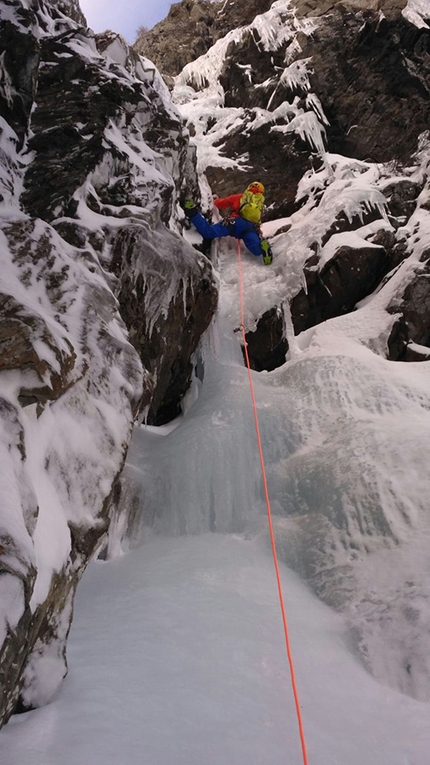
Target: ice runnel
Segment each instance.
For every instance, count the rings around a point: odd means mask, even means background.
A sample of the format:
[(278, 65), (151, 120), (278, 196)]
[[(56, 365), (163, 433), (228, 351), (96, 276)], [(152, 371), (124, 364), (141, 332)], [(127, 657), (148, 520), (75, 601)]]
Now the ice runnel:
[(208, 532), (243, 532), (259, 518), (264, 508), (259, 459), (246, 369), (244, 369), (239, 337), (234, 335), (227, 319), (220, 317), (212, 331), (216, 338), (205, 342), (204, 355), (205, 378), (203, 384), (196, 382), (199, 387), (198, 398), (175, 429), (140, 427), (135, 436), (129, 462), (142, 472), (141, 506), (143, 527), (151, 526), (156, 531), (175, 535)]

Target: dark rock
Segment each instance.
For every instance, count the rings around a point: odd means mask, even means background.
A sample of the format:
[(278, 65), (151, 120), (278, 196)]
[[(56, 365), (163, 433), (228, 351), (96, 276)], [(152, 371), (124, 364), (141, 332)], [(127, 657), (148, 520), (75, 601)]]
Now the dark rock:
[(406, 239), (399, 239), (392, 231), (385, 229), (381, 229), (369, 240), (374, 244), (383, 247), (389, 258), (389, 270), (395, 269), (400, 263), (408, 257), (408, 247)]
[(61, 221), (55, 223), (55, 228), (63, 239), (75, 247), (82, 248), (86, 246), (87, 242), (87, 233), (79, 223), (71, 221)]
[(286, 354), (288, 350), (288, 343), (284, 336), (283, 316), (282, 311), (275, 307), (264, 313), (259, 320), (255, 331), (250, 331), (246, 333), (246, 339), (251, 368), (257, 371), (265, 370), (270, 371), (280, 366), (285, 362)]
[[(306, 288), (301, 289), (292, 300), (290, 305), (295, 335), (328, 319), (351, 312), (358, 302), (371, 293), (378, 285), (381, 279), (391, 268), (391, 259), (383, 246), (355, 248), (341, 245), (335, 252), (332, 258), (320, 269), (314, 265), (315, 257), (308, 261), (304, 270)], [(248, 350), (253, 368), (259, 371), (263, 369), (270, 370), (284, 363), (288, 344), (284, 337), (284, 322), (282, 310), (275, 308), (268, 310), (259, 320), (255, 332), (247, 332)], [(390, 236), (387, 241), (392, 241)]]
[[(330, 14), (319, 18), (316, 31), (309, 37), (302, 35), (297, 59), (311, 58), (310, 82), (312, 91), (317, 94), (330, 124), (326, 126), (329, 152), (381, 162), (394, 160), (408, 161), (417, 147), (418, 136), (427, 129), (430, 118), (430, 31), (414, 27), (399, 15), (400, 3), (392, 4), (391, 20), (382, 23), (376, 10), (354, 12), (339, 3), (334, 3)], [(247, 175), (236, 169), (208, 168), (208, 178), (216, 194), (240, 190), (251, 176), (257, 175), (265, 184), (270, 207), (268, 219), (289, 215), (301, 205), (296, 202), (297, 185), (305, 170), (312, 166), (312, 148), (295, 134), (278, 133), (271, 128), (285, 124), (284, 118), (253, 130), (254, 108), (274, 110), (281, 105), (302, 98), (304, 111), (309, 110), (305, 102), (306, 91), (280, 79), (285, 67), (286, 43), (276, 51), (264, 52), (254, 34), (244, 33), (239, 41), (230, 43), (220, 80), (225, 94), (225, 106), (249, 109), (241, 125), (226, 135), (221, 146), (222, 154), (234, 159), (246, 156)], [(392, 216), (411, 215), (418, 186), (406, 180), (387, 188)], [(339, 227), (334, 230), (346, 230), (358, 227), (356, 222), (346, 221), (346, 228)], [(366, 215), (366, 222), (379, 216), (369, 211)]]
[(85, 17), (82, 12), (79, 4), (79, 0), (50, 0), (51, 5), (57, 8), (62, 13), (68, 16), (74, 21), (83, 27), (87, 28), (87, 22)]
[(425, 360), (424, 356), (418, 357), (408, 345), (413, 343), (430, 348), (430, 260), (426, 260), (417, 270), (413, 278), (406, 287), (401, 297), (397, 297), (387, 309), (389, 313), (395, 314), (397, 317), (388, 340), (388, 359), (395, 361)]
[(389, 258), (383, 247), (372, 247), (352, 248), (348, 246), (340, 246), (330, 260), (321, 270), (304, 268), (307, 290), (302, 289), (291, 301), (291, 311), (296, 334), (322, 321), (351, 311), (358, 302), (373, 291), (390, 266)]
[[(124, 49), (125, 67), (129, 68), (133, 76), (128, 78), (121, 75), (122, 68), (101, 58), (85, 59), (67, 43), (71, 36), (86, 43), (89, 33), (79, 29), (71, 29), (68, 38), (43, 38), (41, 49), (41, 61), (37, 90), (37, 107), (32, 116), (33, 135), (28, 146), (36, 154), (26, 173), (22, 203), (30, 214), (51, 221), (63, 216), (71, 218), (76, 217), (78, 205), (75, 194), (84, 184), (89, 174), (104, 162), (111, 164), (111, 172), (93, 183), (93, 191), (88, 191), (86, 202), (91, 210), (101, 215), (124, 217), (136, 216), (136, 211), (126, 207), (148, 207), (147, 217), (168, 223), (172, 213), (174, 185), (171, 181), (154, 197), (150, 182), (146, 186), (134, 183), (133, 163), (128, 154), (117, 147), (114, 141), (108, 144), (105, 137), (105, 131), (111, 120), (120, 120), (123, 113), (127, 125), (131, 125), (134, 114), (147, 111), (144, 128), (145, 144), (167, 156), (178, 156), (176, 172), (182, 177), (190, 163), (188, 156), (187, 137), (179, 117), (165, 107), (161, 98), (151, 83), (155, 76), (155, 69), (148, 69), (144, 74), (144, 80), (135, 79), (135, 66), (142, 67), (135, 54), (127, 51), (127, 44), (111, 32), (95, 38), (102, 51), (118, 38)], [(116, 173), (117, 181), (112, 183), (112, 173)], [(152, 212), (147, 202), (152, 198)]]
[(380, 219), (380, 214), (378, 210), (373, 208), (362, 210), (362, 215), (354, 215), (349, 218), (344, 212), (340, 212), (328, 228), (321, 238), (321, 246), (324, 246), (334, 234), (353, 231), (367, 224), (372, 223)]
[(402, 217), (405, 221), (410, 217), (416, 206), (416, 200), (423, 187), (419, 184), (406, 179), (398, 180), (384, 187), (383, 192), (387, 199), (388, 203), (388, 207), (391, 214), (396, 217)]
[[(103, 133), (110, 119), (116, 115), (123, 100), (137, 104), (140, 97), (129, 85), (120, 83), (118, 79), (105, 77), (100, 66), (86, 62), (64, 44), (48, 38), (42, 43), (41, 58), (48, 66), (42, 66), (39, 76), (37, 94), (37, 108), (34, 113), (32, 123), (34, 134), (29, 143), (29, 149), (35, 151), (36, 155), (27, 172), (22, 200), (26, 208), (32, 215), (50, 220), (65, 214), (73, 214), (70, 204), (76, 189), (82, 185), (90, 172), (100, 163), (106, 151), (103, 146)], [(62, 53), (67, 53), (67, 57), (56, 57)]]
[(254, 177), (265, 185), (265, 195), (270, 207), (265, 212), (265, 221), (289, 216), (301, 206), (296, 200), (297, 185), (306, 170), (313, 166), (309, 154), (309, 147), (294, 133), (286, 135), (269, 131), (271, 126), (265, 125), (252, 132), (239, 131), (236, 135), (227, 138), (222, 146), (222, 153), (230, 157), (236, 158), (246, 153), (248, 157), (246, 173), (240, 169), (207, 167), (206, 174), (212, 189), (219, 197), (242, 191)]
[[(219, 39), (233, 29), (251, 23), (257, 14), (263, 13), (271, 7), (273, 0), (236, 0), (227, 4), (223, 1), (209, 3), (204, 0), (182, 0), (182, 2), (172, 4), (167, 17), (152, 29), (141, 36), (134, 45), (135, 50), (153, 61), (164, 75), (178, 75), (185, 65), (203, 54)], [(172, 46), (172, 39), (177, 43)]]
[(321, 16), (333, 10), (337, 6), (341, 6), (351, 11), (365, 10), (380, 11), (388, 18), (397, 18), (399, 14), (407, 5), (407, 0), (296, 0), (295, 4), (297, 11), (300, 16), (307, 16), (316, 17)]
[(40, 50), (40, 44), (35, 35), (31, 33), (36, 21), (35, 14), (29, 9), (23, 8), (20, 2), (9, 2), (10, 10), (15, 16), (15, 22), (0, 19), (0, 50), (2, 50), (2, 65), (9, 82), (8, 90), (2, 88), (0, 94), (0, 114), (16, 132), (19, 140), (19, 148), (21, 148), (28, 127), (36, 89)]
[(381, 162), (391, 161), (395, 158), (407, 161), (416, 149), (418, 136), (427, 129), (430, 115), (430, 30), (413, 26), (400, 15), (394, 14), (394, 19), (381, 21), (377, 12), (364, 10), (360, 13), (351, 13), (339, 3), (327, 16), (321, 19), (314, 34), (303, 41), (300, 58), (311, 56), (313, 72), (310, 77), (312, 88), (318, 95), (330, 124), (327, 130), (329, 151), (349, 156)]
[(413, 343), (406, 345), (403, 361), (410, 361), (414, 362), (418, 361), (426, 361), (430, 360), (430, 346), (426, 349), (422, 346), (415, 345)]
[(122, 315), (130, 333), (130, 339), (140, 356), (144, 367), (158, 384), (151, 391), (151, 385), (142, 402), (142, 407), (146, 410), (148, 424), (162, 424), (169, 421), (179, 414), (181, 401), (190, 384), (193, 368), (191, 357), (196, 349), (199, 339), (208, 326), (216, 309), (218, 294), (212, 270), (209, 261), (187, 245), (184, 240), (170, 232), (168, 252), (166, 246), (167, 233), (152, 232), (140, 226), (129, 227), (119, 231), (113, 247), (112, 270), (118, 278), (117, 294)]

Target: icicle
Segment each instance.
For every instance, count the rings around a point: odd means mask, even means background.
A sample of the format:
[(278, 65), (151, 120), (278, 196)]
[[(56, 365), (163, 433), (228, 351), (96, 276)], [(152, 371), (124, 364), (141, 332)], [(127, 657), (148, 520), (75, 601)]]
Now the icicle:
[(286, 299), (282, 304), (283, 326), (283, 334), (288, 343), (289, 349), (289, 360), (296, 358), (300, 355), (301, 352), (296, 339), (295, 334), (291, 311), (290, 302)]

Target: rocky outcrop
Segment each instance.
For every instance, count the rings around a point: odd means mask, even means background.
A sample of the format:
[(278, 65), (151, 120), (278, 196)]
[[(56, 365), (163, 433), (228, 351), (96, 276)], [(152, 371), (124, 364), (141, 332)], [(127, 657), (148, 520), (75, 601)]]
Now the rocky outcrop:
[(1, 35), (3, 54), (3, 64), (7, 77), (2, 87), (2, 96), (0, 100), (0, 115), (15, 132), (20, 149), (28, 128), (31, 111), (33, 107), (35, 94), (40, 50), (37, 35), (37, 20), (32, 9), (17, 3), (9, 5), (9, 14), (1, 20)]
[[(325, 115), (324, 140), (330, 152), (381, 162), (398, 159), (406, 162), (417, 147), (418, 136), (427, 129), (430, 113), (429, 31), (411, 26), (397, 11), (390, 21), (367, 7), (357, 13), (345, 4), (331, 2), (329, 11), (313, 20), (312, 34), (302, 34), (296, 52), (289, 53), (290, 36), (276, 51), (264, 50), (254, 29), (231, 42), (220, 79), (225, 95), (225, 106), (257, 110), (245, 117), (244, 124), (222, 138), (222, 153), (229, 157), (247, 156), (246, 165), (251, 174), (261, 177), (267, 188), (268, 198), (274, 200), (269, 217), (282, 217), (292, 213), (299, 179), (309, 167), (309, 143), (293, 133), (277, 132), (275, 127), (285, 125), (285, 104), (296, 99), (305, 114), (308, 88), (318, 96), (321, 113)], [(226, 168), (221, 184), (216, 173), (209, 168), (209, 179), (215, 192), (221, 195), (227, 187), (237, 188), (241, 183), (240, 172)], [(261, 109), (269, 109), (274, 115), (265, 125), (261, 125)]]
[[(310, 2), (276, 3), (269, 12), (224, 37), (198, 61), (187, 65), (176, 80), (175, 99), (188, 105), (185, 112), (197, 147), (211, 145), (206, 174), (213, 192), (222, 196), (239, 189), (254, 177), (264, 182), (268, 204), (264, 219), (269, 220), (293, 216), (302, 209), (314, 210), (317, 221), (314, 237), (306, 233), (307, 246), (299, 257), (304, 276), (294, 276), (288, 298), (296, 334), (326, 320), (349, 312), (410, 254), (402, 227), (407, 225), (416, 208), (423, 181), (403, 167), (412, 164), (429, 119), (430, 70), (428, 66), (429, 26), (411, 24), (403, 0), (365, 3), (360, 1), (316, 3)], [(278, 303), (267, 307), (246, 334), (253, 368), (270, 370), (283, 363), (288, 346), (284, 334), (283, 304), (287, 296), (280, 294)], [(373, 179), (357, 206), (347, 185), (359, 187), (359, 175), (376, 163), (388, 163), (383, 172), (371, 170)], [(351, 246), (341, 233), (361, 230), (364, 224), (376, 224)], [(279, 236), (279, 248), (296, 249), (297, 234)], [(339, 171), (336, 154), (360, 160), (348, 170)], [(187, 87), (202, 95), (188, 101)], [(315, 211), (321, 204), (328, 209), (325, 217)], [(214, 98), (218, 105), (218, 119), (212, 117)], [(351, 197), (342, 210), (341, 193)], [(339, 183), (338, 204), (332, 190)], [(319, 181), (309, 190), (313, 177)]]
[(80, 25), (85, 28), (87, 27), (86, 19), (81, 9), (79, 4), (79, 0), (52, 0), (52, 6), (56, 7), (60, 11), (72, 19)]
[[(237, 0), (233, 3), (222, 1), (209, 3), (204, 0), (182, 0), (184, 1), (172, 4), (166, 18), (139, 38), (134, 45), (136, 51), (151, 59), (164, 74), (172, 76), (179, 74), (184, 66), (206, 52), (218, 40), (230, 31), (253, 21), (256, 15), (268, 11), (273, 0)], [(176, 39), (179, 43), (172, 46), (172, 39)]]
[(388, 18), (368, 8), (368, 4), (358, 13), (351, 12), (351, 6), (337, 4), (318, 24), (314, 34), (303, 42), (300, 56), (312, 58), (312, 73), (310, 77), (312, 89), (317, 93), (329, 122), (327, 136), (329, 151), (382, 163), (396, 159), (407, 162), (417, 147), (417, 137), (427, 129), (429, 117), (430, 74), (429, 53), (429, 29), (412, 26), (395, 8)]
[(209, 261), (188, 248), (184, 242), (172, 233), (168, 234), (160, 230), (150, 231), (140, 226), (131, 226), (119, 232), (113, 247), (112, 269), (118, 278), (118, 298), (122, 315), (130, 329), (130, 339), (139, 354), (145, 369), (150, 373), (152, 383), (143, 398), (142, 404), (148, 424), (161, 425), (175, 418), (180, 412), (180, 402), (191, 381), (193, 370), (192, 357), (201, 336), (209, 324), (217, 306), (217, 294)]
[[(304, 286), (294, 295), (289, 304), (294, 331), (296, 335), (326, 320), (349, 313), (364, 299), (388, 279), (408, 256), (407, 240), (386, 229), (381, 229), (371, 236), (367, 247), (365, 241), (352, 247), (346, 244), (336, 247), (337, 233), (327, 237), (327, 250), (333, 250), (333, 255), (321, 265), (319, 254), (315, 253), (303, 267)], [(427, 258), (424, 254), (425, 266), (420, 266), (402, 293), (387, 307), (387, 311), (398, 317), (387, 340), (387, 357), (392, 360), (426, 360), (425, 346), (430, 347), (430, 310), (428, 296)], [(284, 304), (266, 311), (258, 321), (254, 330), (247, 332), (248, 351), (252, 366), (256, 371), (271, 370), (284, 363), (289, 348), (285, 333)], [(395, 184), (385, 187), (397, 206), (398, 194), (393, 191)], [(397, 210), (401, 213), (408, 209), (403, 205)], [(413, 344), (421, 346), (421, 351), (413, 349)]]
[[(176, 80), (175, 97), (181, 103), (181, 86), (190, 86), (198, 92), (211, 93), (211, 107), (202, 119), (202, 99), (198, 100), (199, 110), (187, 109), (190, 129), (197, 143), (205, 141), (213, 146), (213, 161), (208, 163), (206, 174), (213, 192), (221, 196), (241, 188), (254, 176), (264, 181), (268, 202), (267, 220), (292, 215), (304, 202), (298, 196), (299, 181), (307, 170), (320, 168), (318, 156), (325, 151), (376, 162), (408, 162), (429, 122), (430, 71), (428, 65), (429, 29), (412, 25), (401, 13), (404, 1), (382, 4), (332, 3), (312, 16), (315, 3), (298, 4), (297, 9), (277, 3), (267, 15), (267, 21), (253, 20), (226, 35), (197, 62), (188, 64)], [(215, 92), (218, 104), (237, 116), (222, 122), (223, 129), (218, 132), (212, 102)], [(175, 5), (177, 13), (189, 13), (187, 3)], [(162, 69), (167, 67), (160, 53), (159, 63)], [(408, 216), (413, 209), (411, 197)], [(214, 14), (217, 4), (210, 4)], [(396, 204), (392, 213), (397, 216)]]
[[(249, 177), (263, 178), (268, 199), (275, 200), (265, 215), (266, 220), (281, 218), (290, 215), (301, 206), (296, 200), (298, 184), (305, 171), (312, 167), (312, 161), (309, 155), (309, 147), (299, 136), (273, 132), (269, 124), (253, 131), (251, 124), (249, 133), (240, 130), (220, 142), (222, 153), (234, 158), (247, 157)], [(211, 187), (218, 196), (225, 196), (231, 193), (231, 189), (239, 189), (244, 185), (243, 170), (240, 166), (232, 168), (209, 167), (206, 174)], [(288, 171), (288, 182), (286, 183), (286, 167)]]
[[(359, 302), (372, 293), (382, 281), (383, 277), (395, 268), (407, 255), (404, 242), (397, 242), (394, 232), (380, 228), (367, 244), (363, 239), (361, 247), (358, 242), (353, 246), (345, 244), (336, 247), (336, 239), (349, 239), (336, 234), (327, 237), (332, 256), (321, 265), (319, 256), (316, 252), (306, 263), (303, 270), (304, 285), (291, 300), (290, 309), (295, 335), (330, 318), (350, 313)], [(246, 335), (250, 346), (250, 355), (254, 369), (258, 370), (274, 368), (284, 362), (288, 346), (284, 333), (284, 315), (282, 306), (275, 310), (270, 310), (259, 319), (256, 329)], [(279, 355), (281, 346), (283, 350), (283, 357)]]
[(414, 276), (402, 293), (393, 300), (387, 310), (397, 317), (388, 340), (388, 348), (389, 358), (396, 361), (425, 361), (430, 360), (430, 250), (424, 255), (424, 262), (417, 268)]
[(289, 347), (288, 342), (285, 336), (285, 319), (283, 305), (273, 307), (264, 313), (257, 322), (255, 330), (251, 330), (246, 333), (246, 340), (249, 360), (252, 369), (259, 372), (264, 370), (271, 371), (285, 363), (287, 351)]
[[(25, 173), (25, 187), (21, 200), (28, 214), (51, 221), (58, 232), (73, 245), (87, 249), (95, 260), (103, 253), (103, 264), (123, 280), (113, 289), (119, 297), (123, 317), (132, 338), (141, 337), (136, 349), (146, 348), (146, 357), (141, 356), (143, 362), (153, 359), (148, 371), (157, 381), (157, 393), (151, 383), (142, 406), (146, 409), (150, 402), (151, 416), (156, 419), (158, 408), (164, 406), (162, 391), (170, 390), (170, 405), (176, 411), (188, 386), (190, 374), (181, 373), (181, 384), (170, 368), (187, 368), (199, 338), (209, 322), (216, 300), (216, 294), (209, 264), (202, 279), (202, 290), (196, 280), (184, 276), (184, 285), (209, 299), (189, 300), (195, 329), (186, 360), (181, 344), (174, 343), (165, 324), (161, 330), (168, 340), (170, 363), (158, 369), (161, 348), (150, 346), (145, 332), (144, 325), (157, 326), (152, 318), (144, 315), (141, 291), (128, 281), (127, 270), (137, 257), (133, 243), (128, 254), (126, 242), (135, 242), (134, 230), (139, 230), (142, 260), (150, 253), (161, 261), (168, 240), (171, 248), (165, 261), (174, 258), (175, 250), (181, 253), (184, 270), (187, 257), (187, 248), (179, 237), (162, 228), (169, 223), (176, 203), (176, 183), (179, 187), (189, 166), (187, 139), (178, 115), (172, 106), (167, 106), (168, 94), (152, 64), (142, 62), (115, 34), (107, 33), (94, 38), (98, 48), (107, 57), (97, 56), (89, 61), (80, 56), (80, 45), (93, 42), (87, 31), (77, 27), (59, 40), (48, 37), (42, 40), (37, 96), (38, 105), (32, 120), (32, 135), (28, 145), (35, 157)], [(157, 167), (160, 151), (171, 168), (172, 175)], [(144, 161), (154, 170), (148, 175), (139, 164), (140, 154), (144, 151), (148, 154)], [(130, 124), (130, 145), (121, 135), (121, 124)], [(182, 290), (178, 280), (167, 293), (175, 301), (175, 288)], [(151, 278), (144, 277), (144, 290), (152, 290)], [(151, 240), (153, 226), (158, 230), (158, 244)], [(138, 122), (143, 109), (147, 122), (144, 128)], [(85, 218), (89, 214), (98, 225), (87, 226)], [(120, 76), (121, 63), (130, 73), (128, 77)], [(109, 250), (112, 246), (115, 260), (109, 265)], [(158, 275), (155, 262), (151, 272), (154, 280)], [(111, 226), (108, 221), (118, 217), (118, 224)], [(183, 329), (180, 320), (173, 331)], [(193, 250), (189, 250), (191, 259), (198, 257)], [(181, 272), (181, 261), (174, 266)]]
[[(289, 303), (295, 335), (328, 319), (348, 313), (353, 310), (357, 303), (373, 291), (387, 272), (391, 270), (392, 264), (388, 248), (372, 243), (367, 247), (363, 241), (363, 247), (339, 246), (329, 261), (319, 268), (317, 255), (304, 266), (305, 285)], [(277, 309), (272, 309), (265, 313), (258, 322), (255, 330), (247, 333), (248, 349), (253, 368), (259, 371), (273, 369), (284, 363), (289, 344), (284, 335), (284, 315), (282, 306)]]
[(338, 6), (345, 8), (351, 11), (377, 11), (388, 19), (397, 18), (399, 14), (407, 5), (407, 0), (307, 0), (296, 0), (295, 5), (299, 14), (303, 16), (322, 16), (330, 12)]
[[(273, 0), (237, 0), (233, 3), (224, 0), (209, 3), (204, 0), (183, 0), (172, 5), (166, 18), (140, 36), (134, 45), (135, 51), (150, 58), (165, 75), (172, 76), (178, 75), (186, 65), (208, 51), (210, 47), (229, 32), (252, 23), (257, 15), (262, 14), (269, 10)], [(382, 15), (389, 21), (396, 19), (407, 4), (407, 0), (295, 0), (293, 4), (299, 17), (322, 17), (334, 11), (347, 12), (368, 11)], [(170, 45), (173, 37), (178, 41), (175, 46)]]
[(117, 34), (92, 35), (75, 0), (25, 3), (13, 0), (0, 12), (0, 40), (3, 49), (0, 76), (0, 236), (2, 251), (2, 289), (0, 297), (0, 448), (2, 452), (0, 539), (1, 604), (0, 611), (0, 725), (15, 711), (24, 711), (49, 702), (67, 671), (66, 648), (76, 587), (90, 559), (115, 533), (117, 518), (112, 511), (135, 417), (145, 414), (154, 423), (175, 416), (192, 377), (192, 355), (215, 310), (217, 293), (210, 263), (182, 240), (178, 200), (185, 175), (190, 189), (196, 186), (194, 159), (182, 121), (155, 66), (133, 52)]

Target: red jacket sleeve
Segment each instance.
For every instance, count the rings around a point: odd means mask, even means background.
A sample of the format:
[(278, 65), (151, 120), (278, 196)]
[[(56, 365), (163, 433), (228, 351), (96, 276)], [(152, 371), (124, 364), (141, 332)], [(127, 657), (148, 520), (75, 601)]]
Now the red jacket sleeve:
[(216, 198), (214, 201), (215, 206), (219, 209), (233, 208), (234, 211), (238, 212), (240, 207), (240, 200), (243, 194), (234, 194), (224, 198)]

